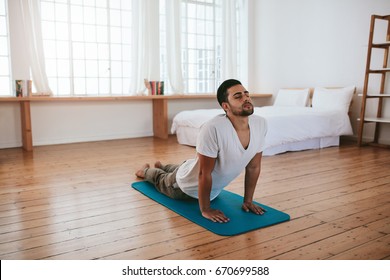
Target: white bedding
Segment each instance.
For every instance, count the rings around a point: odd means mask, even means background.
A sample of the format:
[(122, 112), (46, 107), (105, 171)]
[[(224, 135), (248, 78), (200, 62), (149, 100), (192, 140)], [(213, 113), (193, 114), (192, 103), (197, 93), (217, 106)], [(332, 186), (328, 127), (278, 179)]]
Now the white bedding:
[[(348, 114), (339, 110), (328, 110), (319, 108), (305, 107), (289, 107), (265, 106), (265, 107), (255, 107), (255, 114), (262, 116), (267, 119), (268, 127), (268, 132), (266, 138), (266, 147), (263, 153), (265, 155), (271, 155), (289, 151), (323, 148), (324, 147), (339, 145), (339, 136), (344, 135), (351, 135), (353, 132)], [(224, 114), (223, 109), (207, 109), (205, 110), (198, 110), (184, 111), (179, 113), (174, 117), (171, 132), (176, 134), (180, 144), (195, 146), (198, 133), (202, 125), (210, 119), (219, 114)]]

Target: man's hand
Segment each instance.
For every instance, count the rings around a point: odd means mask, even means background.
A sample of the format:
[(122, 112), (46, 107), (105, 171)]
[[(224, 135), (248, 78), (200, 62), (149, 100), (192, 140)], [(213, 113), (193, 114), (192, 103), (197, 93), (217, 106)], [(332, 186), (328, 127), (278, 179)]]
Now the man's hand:
[(266, 210), (256, 204), (255, 204), (252, 202), (244, 202), (242, 205), (242, 209), (246, 212), (250, 212), (250, 211), (254, 213), (259, 215), (263, 215), (266, 211)]
[(230, 221), (230, 219), (224, 215), (225, 214), (221, 211), (216, 209), (208, 208), (210, 209), (204, 210), (202, 212), (202, 216), (214, 222), (225, 223)]

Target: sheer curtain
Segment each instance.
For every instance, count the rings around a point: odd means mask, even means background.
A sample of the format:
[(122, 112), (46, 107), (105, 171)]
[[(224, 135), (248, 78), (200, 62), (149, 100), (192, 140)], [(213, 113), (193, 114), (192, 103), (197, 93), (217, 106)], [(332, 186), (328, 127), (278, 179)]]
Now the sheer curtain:
[(160, 68), (159, 45), (159, 0), (133, 0), (132, 4), (133, 10), (133, 26), (132, 43), (133, 41), (132, 52), (132, 78), (130, 86), (130, 94), (143, 95), (147, 94), (144, 79), (153, 80), (160, 80)]
[(179, 94), (184, 92), (184, 85), (182, 69), (181, 50), (181, 0), (167, 0), (166, 3), (166, 33), (167, 55), (167, 62), (168, 76), (172, 90), (172, 94)]
[(29, 58), (29, 64), (31, 71), (33, 82), (38, 93), (52, 94), (48, 81), (45, 69), (45, 65), (43, 45), (41, 26), (40, 7), (40, 0), (19, 0), (20, 7), (21, 13), (20, 13), (23, 25), (24, 35), (26, 39)]
[[(191, 91), (195, 87), (201, 88), (200, 93), (213, 91), (214, 86), (218, 87), (218, 83), (225, 79), (234, 78), (239, 78), (246, 82), (247, 69), (245, 70), (248, 61), (244, 58), (247, 53), (247, 26), (243, 26), (247, 17), (247, 0), (231, 0), (213, 1), (207, 4), (203, 1), (167, 0), (166, 5), (167, 59), (168, 77), (171, 83), (174, 93), (183, 92), (179, 88), (184, 88), (184, 84), (187, 84), (187, 90)], [(194, 61), (190, 61), (187, 56), (184, 65), (181, 60), (182, 53), (187, 54), (191, 53), (193, 57), (196, 50), (197, 52), (198, 65), (194, 66)], [(195, 33), (193, 29), (189, 30), (185, 30), (188, 26), (188, 21), (199, 21)], [(215, 82), (211, 81), (206, 70), (207, 66), (213, 68)], [(191, 76), (190, 67), (197, 69), (197, 76)], [(184, 41), (188, 43), (189, 37), (185, 36), (191, 36), (191, 45), (180, 45)], [(187, 21), (184, 26), (184, 30), (181, 29), (182, 24), (181, 17)], [(187, 7), (191, 5), (191, 11), (182, 9), (183, 4)], [(209, 6), (212, 6), (214, 17), (210, 12)], [(210, 43), (214, 45), (214, 50), (209, 49)], [(187, 67), (187, 72), (183, 74), (183, 67)], [(203, 25), (207, 26), (205, 30), (201, 34)], [(200, 18), (194, 19), (194, 14)], [(209, 55), (211, 50), (214, 55)], [(184, 80), (182, 76), (187, 75)], [(210, 38), (210, 34), (215, 37)], [(209, 83), (214, 83), (211, 87)]]
[(222, 80), (233, 78), (237, 78), (237, 29), (236, 6), (236, 0), (223, 0), (222, 3), (222, 41), (221, 70), (221, 76)]
[(237, 71), (238, 71), (237, 75), (240, 80), (244, 85), (249, 86), (248, 81), (249, 83), (249, 63), (250, 59), (253, 59), (249, 50), (249, 5), (248, 0), (236, 0), (237, 2), (238, 16), (237, 21), (239, 22), (237, 31), (236, 32), (239, 38), (237, 40), (237, 53), (236, 51), (237, 59), (237, 66), (238, 64)]
[[(133, 0), (133, 66), (133, 80), (131, 85), (130, 92), (141, 94), (145, 94), (144, 78), (151, 80), (160, 79), (159, 56), (159, 0)], [(248, 35), (247, 16), (248, 18), (247, 4), (248, 0), (221, 0), (222, 8), (222, 34), (216, 35), (222, 37), (221, 56), (221, 80), (232, 78), (239, 78), (243, 83), (247, 82), (248, 67), (247, 50)], [(184, 93), (184, 85), (182, 61), (182, 54), (181, 35), (181, 7), (183, 0), (167, 0), (165, 5), (166, 9), (166, 37), (167, 59), (167, 73), (173, 94)]]

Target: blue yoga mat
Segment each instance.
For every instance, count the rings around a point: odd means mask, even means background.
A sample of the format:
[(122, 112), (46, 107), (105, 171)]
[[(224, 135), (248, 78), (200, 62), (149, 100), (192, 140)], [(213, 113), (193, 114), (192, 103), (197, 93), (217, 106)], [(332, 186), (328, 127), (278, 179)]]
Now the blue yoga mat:
[(152, 199), (182, 216), (216, 234), (226, 236), (230, 236), (239, 234), (287, 221), (291, 218), (288, 214), (262, 204), (256, 203), (267, 211), (262, 215), (257, 215), (250, 212), (248, 213), (242, 210), (241, 207), (243, 201), (243, 197), (234, 193), (224, 190), (220, 194), (218, 197), (211, 202), (211, 207), (222, 211), (231, 220), (226, 223), (215, 223), (203, 217), (200, 212), (198, 202), (196, 199), (191, 200), (174, 200), (158, 192), (153, 185), (144, 181), (132, 183), (132, 187)]

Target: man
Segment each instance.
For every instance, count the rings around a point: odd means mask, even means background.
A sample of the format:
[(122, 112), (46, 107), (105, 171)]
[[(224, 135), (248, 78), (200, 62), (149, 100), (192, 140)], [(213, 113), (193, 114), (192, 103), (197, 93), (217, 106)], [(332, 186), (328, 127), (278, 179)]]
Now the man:
[(265, 119), (259, 116), (253, 115), (254, 109), (249, 93), (238, 80), (231, 79), (222, 83), (217, 92), (217, 99), (226, 114), (222, 114), (214, 118), (202, 126), (197, 142), (196, 149), (197, 153), (195, 158), (186, 161), (180, 165), (163, 165), (158, 160), (152, 169), (148, 163), (135, 173), (139, 177), (154, 184), (157, 190), (171, 198), (178, 199), (196, 198), (199, 202), (199, 207), (203, 217), (215, 222), (228, 222), (229, 218), (220, 210), (211, 208), (211, 201), (232, 181), (245, 169), (245, 184), (244, 200), (242, 206), (242, 210), (262, 215), (266, 211), (253, 202), (253, 196), (261, 169), (261, 161), (267, 127)]

